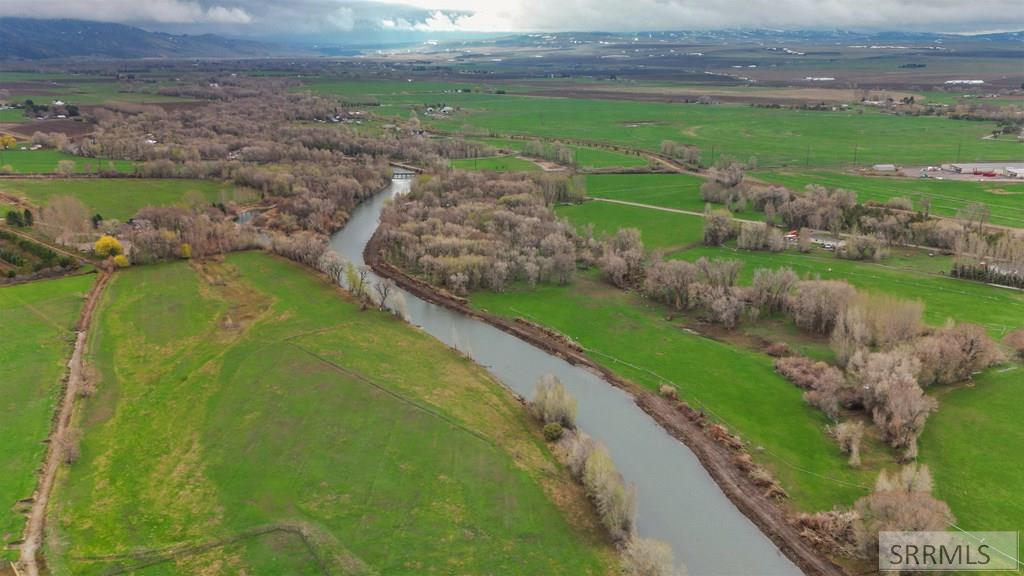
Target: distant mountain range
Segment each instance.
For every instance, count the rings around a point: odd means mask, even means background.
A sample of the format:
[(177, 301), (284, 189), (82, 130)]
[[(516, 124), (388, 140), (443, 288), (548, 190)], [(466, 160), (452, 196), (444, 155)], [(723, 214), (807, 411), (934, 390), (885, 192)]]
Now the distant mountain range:
[[(374, 48), (376, 43), (358, 35), (351, 35), (342, 43), (314, 45), (307, 39), (286, 38), (287, 44), (232, 38), (210, 34), (195, 35), (154, 32), (123, 24), (64, 19), (58, 20), (19, 18), (0, 18), (0, 59), (39, 59), (95, 57), (110, 58), (243, 58), (326, 55), (351, 55)], [(578, 32), (492, 35), (485, 41), (482, 33), (440, 33), (410, 32), (405, 35), (387, 35), (376, 38), (380, 45), (397, 45), (399, 38), (415, 46), (431, 36), (446, 45), (483, 43), (510, 46), (548, 46), (560, 44), (571, 39), (620, 43), (643, 41), (710, 43), (791, 42), (827, 44), (881, 44), (910, 43), (914, 44), (973, 43), (1024, 43), (1024, 31), (976, 35), (909, 32), (861, 32), (842, 30), (769, 30), (728, 29), (723, 30), (622, 33)]]
[(197, 35), (178, 35), (149, 31), (127, 25), (76, 20), (49, 20), (18, 18), (0, 18), (0, 58), (37, 59), (83, 57), (129, 58), (238, 58), (295, 55), (297, 51), (269, 43), (228, 38), (211, 34)]

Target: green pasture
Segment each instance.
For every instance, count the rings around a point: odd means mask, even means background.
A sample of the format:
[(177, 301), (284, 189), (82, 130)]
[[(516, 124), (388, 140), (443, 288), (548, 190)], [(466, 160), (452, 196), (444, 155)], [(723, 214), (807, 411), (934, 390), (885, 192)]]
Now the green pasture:
[(524, 172), (539, 171), (540, 167), (535, 163), (513, 156), (495, 156), (497, 157), (474, 158), (454, 160), (450, 162), (451, 167), (456, 169), (503, 172)]
[[(53, 149), (25, 150), (16, 148), (0, 152), (0, 167), (10, 166), (14, 174), (56, 173), (59, 161), (71, 161), (75, 163), (75, 171), (79, 173), (90, 173), (99, 170), (108, 170), (111, 164), (117, 172), (130, 173), (135, 169), (133, 161), (90, 158), (77, 156)], [(26, 143), (19, 143), (19, 147), (29, 145)]]
[[(84, 431), (81, 459), (66, 471), (54, 496), (46, 557), (54, 574), (102, 574), (133, 560), (89, 561), (89, 557), (246, 534), (257, 526), (299, 525), (307, 536), (305, 545), (294, 536), (249, 538), (152, 566), (146, 574), (193, 574), (217, 566), (244, 573), (303, 573), (322, 562), (330, 574), (607, 574), (612, 550), (599, 533), (567, 520), (592, 517), (588, 504), (547, 450), (536, 427), (513, 397), (481, 368), (421, 332), (382, 312), (364, 311), (332, 285), (293, 264), (258, 252), (230, 255), (225, 263), (197, 265), (180, 262), (119, 272), (104, 297), (89, 356), (100, 376), (97, 395), (87, 400), (77, 422)], [(549, 495), (557, 492), (563, 505), (581, 507), (571, 512), (555, 506)]]
[[(0, 419), (3, 431), (3, 441), (0, 445), (0, 540), (6, 544), (21, 538), (25, 523), (25, 506), (16, 502), (31, 497), (36, 485), (36, 473), (42, 464), (54, 410), (58, 404), (62, 379), (74, 339), (74, 330), (84, 295), (89, 289), (94, 277), (90, 275), (43, 281), (0, 288), (0, 364), (3, 368), (3, 376), (0, 380)], [(0, 549), (0, 559), (14, 559), (17, 551)]]
[(253, 198), (252, 193), (225, 183), (206, 180), (113, 178), (72, 179), (11, 179), (0, 181), (0, 190), (12, 194), (23, 196), (35, 204), (45, 206), (53, 197), (70, 196), (80, 199), (93, 213), (98, 213), (106, 219), (128, 220), (141, 208), (147, 206), (169, 205), (181, 203), (188, 192), (197, 191), (211, 202), (247, 201)]
[[(680, 210), (703, 213), (707, 204), (700, 196), (700, 186), (705, 182), (704, 178), (689, 174), (601, 174), (587, 176), (587, 195), (594, 198), (605, 198)], [(736, 218), (751, 220), (763, 220), (763, 214), (750, 209), (733, 213)], [(711, 206), (716, 209), (724, 208), (720, 204)]]
[(382, 105), (372, 110), (381, 115), (406, 116), (410, 108), (443, 102), (459, 109), (450, 119), (422, 118), (426, 124), (445, 130), (459, 131), (466, 127), (494, 135), (519, 134), (554, 139), (570, 139), (613, 143), (655, 151), (667, 139), (700, 146), (705, 164), (725, 154), (746, 161), (754, 156), (762, 166), (794, 165), (799, 166), (865, 165), (874, 163), (933, 164), (954, 161), (959, 153), (959, 161), (1019, 159), (1020, 147), (1016, 142), (981, 139), (993, 129), (994, 123), (959, 121), (936, 117), (893, 116), (873, 110), (826, 112), (758, 108), (742, 105), (705, 105), (587, 99), (531, 97), (477, 93), (438, 93), (436, 88), (422, 92), (401, 83), (372, 82), (360, 92), (359, 83), (334, 84), (314, 83), (309, 87), (320, 93), (373, 98)]

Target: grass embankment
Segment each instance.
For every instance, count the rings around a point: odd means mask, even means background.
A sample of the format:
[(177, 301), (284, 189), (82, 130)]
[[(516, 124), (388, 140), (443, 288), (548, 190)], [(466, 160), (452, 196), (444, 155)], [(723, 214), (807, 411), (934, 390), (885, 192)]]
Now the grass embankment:
[(464, 170), (472, 170), (505, 172), (524, 172), (539, 171), (540, 167), (536, 164), (530, 161), (513, 156), (498, 156), (496, 157), (474, 158), (467, 159), (451, 160), (450, 165), (454, 168)]
[[(4, 374), (0, 379), (0, 419), (3, 431), (3, 441), (0, 445), (0, 537), (3, 543), (8, 543), (21, 537), (25, 519), (16, 501), (31, 497), (36, 483), (36, 472), (42, 462), (46, 446), (43, 442), (49, 432), (54, 410), (60, 398), (61, 381), (74, 336), (74, 329), (83, 298), (93, 280), (92, 275), (72, 277), (0, 288), (0, 365)], [(13, 559), (17, 553), (0, 548), (0, 559)]]
[[(59, 161), (71, 161), (75, 163), (75, 171), (79, 173), (95, 172), (97, 168), (106, 171), (112, 164), (116, 171), (124, 173), (132, 173), (134, 169), (134, 163), (130, 161), (86, 158), (51, 149), (29, 150), (12, 149), (0, 152), (0, 167), (9, 165), (15, 174), (49, 174), (56, 173)], [(19, 146), (27, 144), (19, 143)]]
[[(955, 180), (917, 179), (863, 176), (831, 172), (755, 172), (754, 176), (764, 181), (784, 185), (795, 191), (801, 191), (809, 184), (818, 184), (832, 188), (845, 188), (856, 192), (859, 202), (875, 201), (883, 203), (893, 197), (904, 197), (913, 200), (915, 210), (921, 210), (924, 198), (930, 201), (930, 212), (938, 216), (955, 217), (958, 211), (971, 203), (982, 203), (990, 209), (990, 223), (1016, 227), (1024, 227), (1024, 183), (984, 182)], [(1024, 150), (1019, 154), (1024, 157)]]
[(724, 153), (744, 161), (757, 156), (761, 165), (825, 166), (890, 162), (906, 164), (935, 164), (955, 160), (958, 150), (960, 161), (1019, 159), (1019, 145), (1008, 140), (982, 140), (995, 127), (995, 123), (959, 121), (936, 117), (906, 117), (883, 114), (875, 110), (827, 112), (756, 108), (745, 105), (708, 105), (565, 98), (526, 97), (507, 94), (465, 93), (443, 93), (444, 83), (436, 83), (427, 90), (424, 83), (384, 82), (315, 82), (309, 87), (317, 92), (340, 95), (352, 101), (377, 101), (391, 106), (374, 109), (375, 113), (406, 117), (410, 108), (444, 103), (461, 110), (448, 118), (423, 118), (424, 124), (455, 132), (467, 125), (496, 134), (518, 134), (550, 138), (566, 138), (607, 142), (656, 151), (666, 138), (699, 146), (707, 164)]
[(23, 196), (37, 205), (45, 206), (53, 197), (70, 196), (77, 198), (92, 211), (108, 219), (128, 220), (141, 208), (148, 206), (170, 205), (182, 202), (187, 192), (196, 191), (211, 202), (248, 201), (256, 197), (250, 192), (226, 183), (206, 180), (176, 179), (99, 179), (12, 179), (0, 181), (0, 190), (11, 194)]
[[(288, 262), (257, 253), (244, 253), (198, 268), (182, 263), (132, 269), (118, 275), (105, 295), (89, 356), (100, 376), (99, 393), (86, 402), (79, 419), (84, 431), (81, 460), (67, 470), (52, 510), (49, 561), (55, 573), (101, 573), (110, 563), (74, 561), (81, 556), (109, 554), (229, 535), (271, 523), (289, 522), (304, 525), (314, 540), (313, 551), (337, 565), (366, 566), (378, 574), (489, 573), (607, 574), (612, 555), (582, 494), (548, 452), (534, 424), (510, 394), (475, 364), (393, 317), (373, 311), (364, 312), (332, 286)], [(238, 542), (155, 567), (162, 573), (195, 573), (209, 568), (254, 573), (309, 573), (314, 559), (295, 537), (263, 537)]]

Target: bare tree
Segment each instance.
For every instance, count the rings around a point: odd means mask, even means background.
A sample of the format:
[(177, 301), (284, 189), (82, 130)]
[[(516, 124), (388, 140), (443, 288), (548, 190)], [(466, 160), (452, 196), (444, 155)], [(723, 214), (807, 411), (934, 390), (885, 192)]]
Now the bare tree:
[(919, 361), (922, 367), (919, 376), (919, 381), (923, 387), (936, 384), (950, 384), (969, 379), (972, 374), (999, 362), (1005, 359), (997, 344), (989, 338), (982, 327), (971, 324), (959, 324), (936, 331), (934, 334), (915, 340), (910, 346), (912, 353)]
[(388, 278), (381, 278), (373, 285), (378, 298), (378, 307), (380, 311), (386, 310), (388, 298), (394, 287), (394, 282)]
[(855, 536), (861, 553), (870, 558), (878, 554), (878, 534), (882, 531), (945, 531), (956, 520), (947, 504), (933, 497), (931, 475), (927, 466), (911, 464), (893, 473), (885, 471), (880, 473), (873, 493), (858, 500), (853, 507), (859, 518), (854, 524)]
[(917, 439), (923, 429), (929, 414), (937, 408), (937, 400), (925, 395), (916, 380), (921, 367), (920, 361), (902, 349), (889, 352), (875, 353), (858, 352), (851, 360), (848, 369), (860, 388), (865, 408), (870, 411), (874, 423), (883, 433), (886, 440), (892, 447), (904, 450), (903, 458), (909, 460), (917, 457)]

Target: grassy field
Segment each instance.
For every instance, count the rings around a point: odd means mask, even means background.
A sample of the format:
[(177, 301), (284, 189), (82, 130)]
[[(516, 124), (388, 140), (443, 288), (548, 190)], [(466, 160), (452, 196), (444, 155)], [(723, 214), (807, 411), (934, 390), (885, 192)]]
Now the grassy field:
[(97, 395), (87, 401), (79, 419), (85, 431), (81, 460), (68, 469), (57, 491), (51, 517), (48, 558), (55, 574), (97, 574), (117, 564), (72, 560), (78, 556), (106, 554), (238, 534), (254, 527), (287, 522), (305, 527), (312, 543), (250, 539), (153, 567), (146, 574), (191, 574), (199, 572), (310, 573), (313, 551), (337, 573), (410, 574), (608, 574), (612, 550), (596, 530), (589, 504), (540, 441), (539, 430), (509, 393), (472, 362), (393, 317), (373, 311), (362, 312), (333, 286), (288, 262), (258, 253), (243, 253), (198, 268), (182, 263), (133, 269), (118, 275), (106, 294), (89, 355), (101, 377)]
[(0, 152), (0, 166), (10, 166), (13, 172), (22, 174), (39, 173), (55, 173), (59, 162), (65, 160), (74, 161), (77, 172), (93, 172), (97, 169), (106, 170), (112, 164), (117, 171), (130, 174), (134, 169), (134, 163), (130, 161), (87, 158), (76, 156), (52, 149), (28, 150), (13, 149)]
[[(705, 179), (689, 174), (610, 174), (608, 175), (588, 175), (587, 180), (587, 195), (591, 197), (627, 201), (656, 206), (703, 213), (706, 203), (700, 198), (700, 186), (704, 183)], [(748, 209), (734, 213), (734, 217), (751, 220), (763, 220), (763, 213)], [(722, 208), (722, 205), (713, 205), (713, 208)]]
[(539, 171), (540, 167), (533, 162), (512, 156), (496, 156), (498, 157), (477, 158), (453, 160), (449, 163), (453, 168), (465, 170), (498, 171), (496, 172), (510, 172), (514, 171), (519, 172)]
[[(856, 192), (859, 202), (875, 201), (884, 202), (893, 197), (905, 197), (913, 200), (915, 209), (922, 210), (922, 199), (929, 199), (931, 213), (941, 216), (954, 217), (957, 212), (969, 203), (984, 203), (991, 212), (990, 223), (1016, 227), (1024, 227), (1024, 183), (987, 182), (881, 177), (873, 177), (831, 172), (810, 171), (806, 172), (758, 172), (752, 175), (764, 181), (784, 185), (795, 191), (800, 191), (809, 184), (819, 184), (832, 188), (845, 188)], [(1024, 149), (1020, 154), (1024, 158)]]
[(566, 138), (610, 142), (656, 151), (663, 140), (670, 139), (699, 146), (707, 163), (725, 153), (744, 161), (756, 156), (762, 166), (795, 165), (823, 166), (888, 162), (908, 164), (934, 164), (953, 161), (959, 148), (961, 161), (1019, 159), (1019, 146), (1015, 142), (982, 140), (995, 127), (993, 123), (958, 121), (935, 117), (898, 117), (873, 111), (822, 112), (755, 108), (743, 105), (710, 105), (536, 97), (479, 93), (443, 93), (443, 86), (396, 82), (344, 83), (318, 82), (309, 86), (317, 92), (344, 96), (350, 100), (371, 99), (386, 105), (373, 109), (376, 114), (407, 116), (409, 107), (421, 107), (442, 102), (460, 110), (450, 118), (440, 119), (425, 118), (424, 123), (454, 132), (468, 125), (495, 134), (522, 134), (550, 138)]
[[(3, 376), (0, 380), (0, 420), (3, 424), (3, 441), (0, 445), (0, 538), (5, 544), (20, 538), (25, 522), (17, 501), (31, 496), (36, 483), (36, 470), (40, 467), (46, 446), (42, 441), (46, 438), (61, 389), (61, 380), (74, 337), (73, 331), (83, 299), (93, 280), (93, 276), (75, 276), (66, 278), (0, 288), (0, 364), (3, 368)], [(13, 559), (16, 552), (0, 549), (0, 559)]]
[(28, 121), (21, 109), (12, 109), (0, 109), (0, 123), (18, 123)]
[(599, 237), (616, 233), (619, 228), (636, 228), (641, 230), (646, 249), (672, 249), (679, 248), (702, 241), (703, 235), (703, 218), (636, 207), (591, 201), (578, 205), (559, 206), (556, 210), (557, 214), (566, 218), (579, 227), (593, 224), (595, 237)]
[[(574, 158), (577, 166), (583, 169), (589, 169), (612, 168), (616, 167), (623, 168), (646, 166), (647, 160), (639, 156), (598, 148), (570, 145), (568, 146), (574, 153)], [(523, 140), (492, 138), (483, 138), (478, 140), (499, 149), (505, 150), (524, 151), (527, 141)]]
[(59, 196), (73, 196), (82, 201), (91, 211), (101, 214), (104, 218), (126, 220), (132, 217), (140, 208), (151, 205), (169, 205), (181, 202), (187, 192), (198, 191), (211, 202), (245, 201), (253, 199), (252, 193), (227, 184), (205, 180), (169, 179), (13, 179), (0, 181), (0, 191), (22, 196), (38, 205), (45, 205), (51, 198)]
[(973, 386), (948, 389), (939, 392), (940, 410), (930, 418), (920, 442), (922, 461), (929, 463), (934, 473), (938, 496), (948, 503), (959, 520), (959, 525), (968, 530), (998, 530), (1017, 531), (1024, 527), (1024, 501), (1019, 497), (1024, 470), (1020, 449), (1024, 444), (1024, 430), (1019, 424), (1019, 408), (1024, 401), (1024, 381), (1021, 364), (988, 370), (976, 379)]

